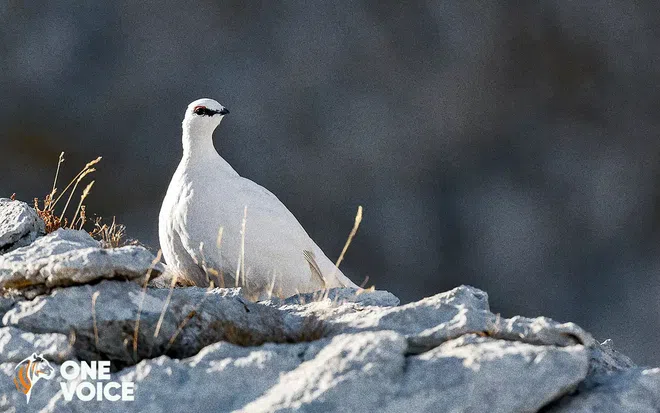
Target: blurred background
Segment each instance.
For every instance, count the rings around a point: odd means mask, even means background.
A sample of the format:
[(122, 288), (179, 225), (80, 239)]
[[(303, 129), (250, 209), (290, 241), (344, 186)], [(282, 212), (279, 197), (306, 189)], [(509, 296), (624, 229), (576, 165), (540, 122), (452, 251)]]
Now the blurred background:
[(407, 303), (467, 283), (488, 291), (493, 311), (506, 315), (547, 316), (580, 324), (601, 340), (612, 338), (617, 346), (640, 364), (660, 365), (660, 139), (660, 11), (656, 1), (544, 0), (525, 5), (517, 1), (393, 1), (309, 2), (177, 1), (104, 2), (54, 1), (0, 1), (0, 194), (27, 201), (50, 192), (59, 152), (67, 152), (60, 183), (66, 183), (87, 161), (103, 155), (87, 211), (126, 224), (129, 236), (158, 251), (157, 216), (170, 178), (181, 156), (180, 125), (187, 103), (203, 96), (217, 99), (231, 110), (214, 137), (217, 150), (239, 173), (270, 189), (285, 203), (332, 260), (338, 256), (352, 226), (358, 204), (365, 206), (364, 221), (345, 259), (344, 270), (358, 285), (369, 275), (369, 284), (391, 291)]

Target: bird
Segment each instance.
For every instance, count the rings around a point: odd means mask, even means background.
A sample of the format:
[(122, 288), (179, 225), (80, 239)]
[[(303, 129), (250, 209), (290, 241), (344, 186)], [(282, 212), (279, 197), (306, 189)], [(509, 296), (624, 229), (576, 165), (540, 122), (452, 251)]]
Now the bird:
[(188, 104), (182, 124), (183, 155), (169, 185), (159, 213), (159, 242), (169, 272), (176, 277), (197, 286), (241, 286), (246, 295), (259, 300), (274, 296), (282, 298), (337, 287), (358, 287), (343, 274), (310, 237), (296, 218), (273, 193), (249, 179), (241, 176), (215, 150), (212, 135), (229, 110), (213, 99), (203, 98)]

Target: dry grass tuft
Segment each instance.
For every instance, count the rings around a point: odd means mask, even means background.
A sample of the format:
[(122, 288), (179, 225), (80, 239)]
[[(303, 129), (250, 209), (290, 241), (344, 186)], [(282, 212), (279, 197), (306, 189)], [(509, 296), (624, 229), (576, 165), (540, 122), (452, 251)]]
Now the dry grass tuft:
[(46, 233), (50, 233), (55, 231), (60, 228), (66, 227), (68, 223), (66, 219), (62, 220), (55, 212), (55, 205), (53, 201), (52, 194), (47, 194), (43, 202), (44, 206), (42, 210), (39, 205), (39, 199), (37, 198), (34, 199), (34, 208), (41, 219), (44, 221)]
[[(68, 229), (83, 230), (88, 221), (86, 207), (83, 203), (90, 193), (95, 181), (89, 182), (82, 192), (77, 207), (71, 220), (66, 217), (66, 213), (79, 185), (89, 175), (96, 171), (95, 166), (103, 159), (99, 157), (87, 163), (60, 193), (57, 187), (61, 167), (64, 162), (64, 151), (59, 157), (53, 185), (50, 193), (41, 202), (38, 198), (34, 198), (34, 207), (37, 213), (45, 223), (46, 233), (51, 233), (61, 228)], [(116, 223), (114, 216), (111, 224), (101, 224), (101, 218), (97, 218), (94, 222), (94, 228), (89, 232), (91, 236), (100, 241), (104, 248), (116, 248), (128, 244), (125, 240), (125, 226)], [(59, 201), (63, 200), (66, 195), (66, 202), (61, 212), (56, 211)]]
[(217, 321), (211, 324), (211, 329), (221, 333), (223, 341), (244, 347), (260, 346), (267, 343), (290, 344), (315, 341), (321, 339), (326, 335), (328, 330), (325, 324), (319, 319), (311, 317), (305, 319), (298, 330), (291, 332), (287, 332), (282, 329), (276, 329), (268, 333), (262, 333), (242, 328), (230, 321)]
[(287, 336), (288, 342), (295, 343), (316, 341), (326, 336), (328, 332), (328, 328), (320, 319), (313, 317), (305, 318), (301, 328), (292, 335)]
[[(89, 194), (95, 181), (90, 182), (83, 191), (77, 208), (70, 222), (65, 216), (66, 212), (79, 184), (89, 175), (95, 171), (94, 165), (98, 164), (102, 160), (101, 156), (86, 164), (84, 168), (70, 181), (63, 191), (58, 194), (57, 182), (59, 177), (60, 169), (64, 161), (64, 152), (62, 152), (59, 157), (54, 181), (51, 192), (46, 196), (42, 202), (43, 207), (40, 206), (40, 202), (38, 198), (34, 198), (34, 207), (37, 213), (44, 221), (47, 234), (61, 228), (74, 229), (81, 229), (86, 221), (86, 217), (83, 203)], [(68, 193), (65, 205), (61, 212), (55, 212), (59, 201)]]
[(111, 225), (105, 224), (101, 224), (102, 219), (98, 217), (95, 221), (95, 228), (89, 233), (95, 238), (99, 240), (104, 248), (117, 248), (126, 245), (125, 236), (125, 226), (117, 223), (114, 216)]

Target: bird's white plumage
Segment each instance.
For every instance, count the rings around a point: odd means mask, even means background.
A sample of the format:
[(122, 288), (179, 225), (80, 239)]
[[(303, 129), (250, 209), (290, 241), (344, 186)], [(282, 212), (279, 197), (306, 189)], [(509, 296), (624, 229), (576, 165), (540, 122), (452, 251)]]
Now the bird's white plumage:
[[(211, 137), (227, 110), (213, 99), (199, 99), (188, 106), (183, 122), (183, 156), (170, 184), (159, 215), (159, 236), (163, 255), (171, 271), (199, 285), (206, 286), (210, 278), (218, 286), (221, 277), (227, 286), (234, 285), (237, 269), (243, 256), (244, 270), (240, 277), (240, 284), (256, 297), (271, 293), (286, 297), (297, 293), (317, 291), (325, 287), (356, 286), (332, 263), (308, 235), (294, 216), (271, 192), (248, 179), (241, 177), (215, 150)], [(214, 116), (201, 116), (193, 112), (201, 106), (216, 112)], [(241, 233), (245, 211), (246, 215), (244, 238)], [(222, 227), (220, 246), (217, 238)]]

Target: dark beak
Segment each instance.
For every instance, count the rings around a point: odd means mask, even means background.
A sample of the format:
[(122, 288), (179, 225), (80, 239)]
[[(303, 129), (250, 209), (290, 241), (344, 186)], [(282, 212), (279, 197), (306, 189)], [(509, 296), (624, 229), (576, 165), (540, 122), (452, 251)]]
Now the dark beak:
[(230, 112), (227, 108), (223, 108), (223, 109), (217, 112), (218, 113), (221, 115), (225, 115), (230, 113)]

